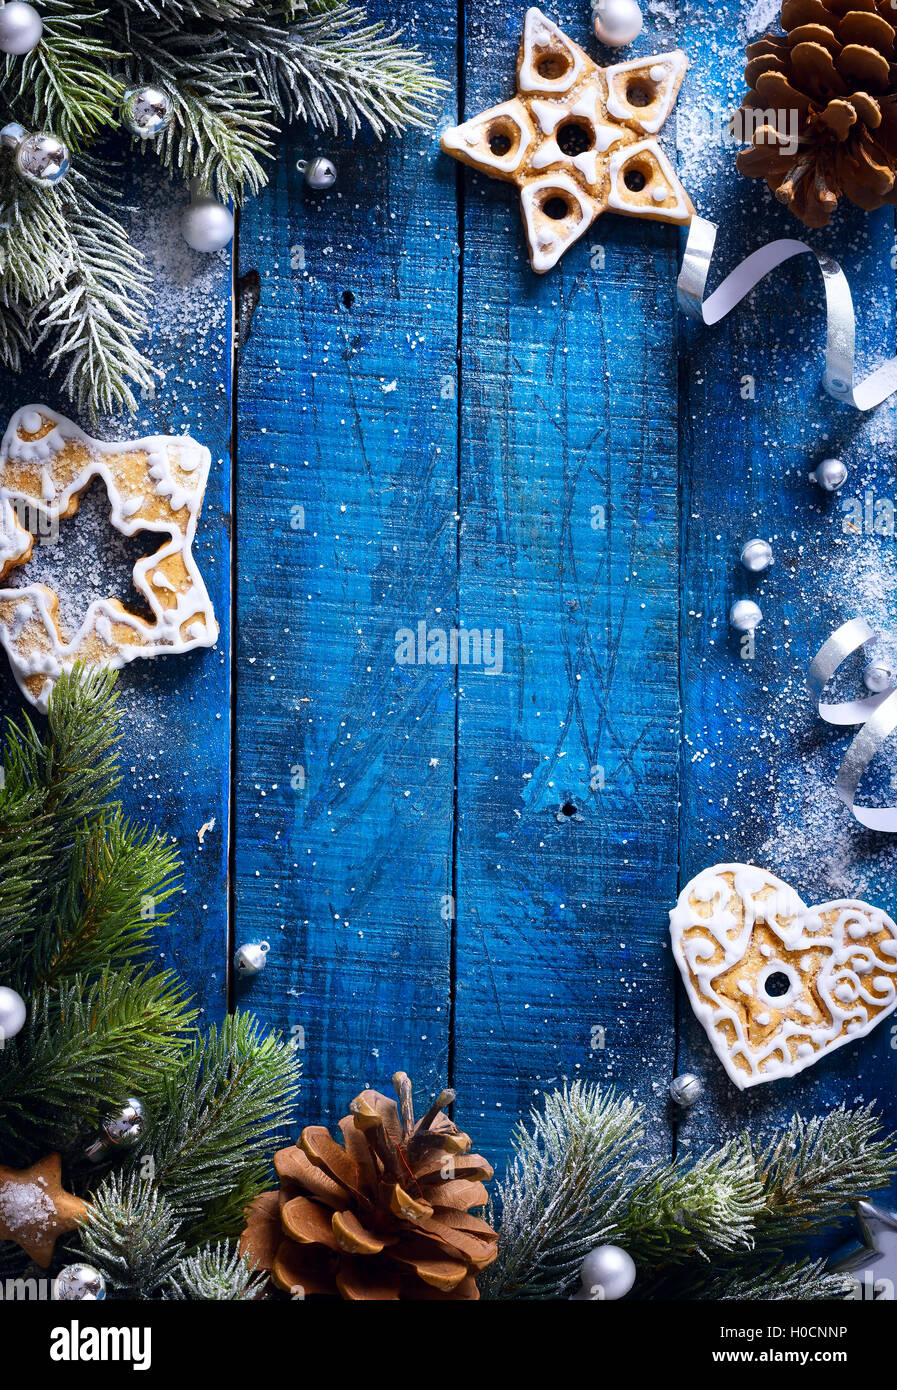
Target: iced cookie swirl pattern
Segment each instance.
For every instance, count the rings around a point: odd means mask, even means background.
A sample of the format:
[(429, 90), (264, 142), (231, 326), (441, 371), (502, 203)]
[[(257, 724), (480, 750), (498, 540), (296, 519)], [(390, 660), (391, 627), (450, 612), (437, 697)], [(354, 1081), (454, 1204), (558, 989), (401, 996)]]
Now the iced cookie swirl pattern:
[(686, 886), (670, 916), (673, 949), (693, 1008), (731, 1079), (741, 1089), (802, 1071), (833, 1050), (866, 1034), (897, 1007), (897, 926), (884, 912), (863, 902), (843, 900), (808, 908), (790, 887), (771, 874), (753, 866), (726, 863), (703, 871)]
[(77, 510), (80, 495), (96, 475), (102, 478), (109, 496), (111, 523), (126, 536), (145, 530), (164, 536), (160, 548), (137, 562), (133, 576), (135, 588), (146, 600), (154, 617), (151, 622), (129, 611), (117, 598), (104, 598), (91, 604), (77, 633), (65, 635), (57, 624), (59, 597), (42, 583), (14, 589), (0, 587), (0, 636), (23, 696), (44, 710), (56, 678), (76, 663), (117, 668), (136, 658), (179, 653), (215, 644), (218, 632), (212, 604), (191, 549), (211, 463), (209, 451), (188, 436), (158, 436), (127, 443), (97, 441), (45, 405), (23, 407), (13, 416), (0, 447), (0, 581), (31, 558), (34, 536), (23, 523), (31, 514), (60, 524)]

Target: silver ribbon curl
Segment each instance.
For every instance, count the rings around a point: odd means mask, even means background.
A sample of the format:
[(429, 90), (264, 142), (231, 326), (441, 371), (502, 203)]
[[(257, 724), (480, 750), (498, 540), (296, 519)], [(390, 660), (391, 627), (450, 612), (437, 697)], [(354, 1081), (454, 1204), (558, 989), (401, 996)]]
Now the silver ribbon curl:
[(856, 794), (863, 776), (888, 739), (897, 729), (897, 688), (862, 699), (831, 704), (822, 701), (825, 687), (843, 663), (864, 646), (875, 644), (879, 635), (863, 619), (852, 619), (838, 628), (817, 653), (809, 669), (806, 685), (817, 706), (820, 717), (830, 724), (844, 726), (863, 724), (862, 728), (852, 741), (839, 770), (836, 782), (836, 792), (860, 823), (870, 829), (886, 833), (897, 833), (897, 807), (877, 808), (856, 806)]
[(705, 301), (704, 296), (718, 232), (718, 226), (696, 215), (692, 221), (678, 284), (678, 300), (683, 312), (709, 326), (719, 323), (769, 274), (790, 259), (807, 252), (814, 257), (823, 276), (827, 310), (827, 337), (824, 385), (831, 397), (865, 412), (880, 404), (897, 390), (897, 357), (890, 359), (858, 384), (856, 380), (856, 316), (848, 279), (838, 263), (799, 240), (787, 238), (769, 243), (746, 258)]

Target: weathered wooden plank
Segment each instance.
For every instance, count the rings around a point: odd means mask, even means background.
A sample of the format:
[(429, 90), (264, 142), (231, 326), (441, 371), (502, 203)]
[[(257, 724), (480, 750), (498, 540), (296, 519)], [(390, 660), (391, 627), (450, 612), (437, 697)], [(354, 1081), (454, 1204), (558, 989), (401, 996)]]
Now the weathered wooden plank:
[[(222, 632), (215, 650), (134, 663), (120, 675), (120, 691), (124, 717), (122, 797), (127, 813), (140, 822), (155, 825), (175, 839), (184, 861), (183, 892), (174, 900), (175, 920), (159, 932), (160, 956), (179, 970), (208, 1016), (221, 1015), (226, 1007), (230, 576), (229, 572), (231, 304), (229, 252), (210, 258), (191, 252), (180, 236), (177, 223), (188, 193), (141, 161), (133, 166), (134, 200), (141, 208), (132, 221), (133, 235), (152, 266), (157, 294), (150, 352), (165, 374), (154, 399), (143, 401), (137, 417), (103, 421), (95, 433), (105, 438), (133, 438), (152, 433), (191, 433), (212, 450), (213, 466), (194, 549), (214, 603)], [(153, 548), (139, 536), (129, 543), (109, 526), (102, 488), (92, 486), (77, 516), (65, 523), (56, 546), (38, 545), (26, 574), (61, 585), (61, 611), (77, 622), (92, 599), (111, 592), (127, 602), (135, 560)], [(2, 376), (3, 423), (21, 403), (44, 402), (74, 418), (74, 409), (36, 367), (24, 377)], [(0, 708), (14, 715), (23, 707), (4, 660), (0, 672)], [(214, 820), (214, 826), (199, 843), (200, 827)]]
[[(892, 452), (897, 407), (891, 401), (867, 418), (832, 402), (821, 390), (824, 312), (820, 277), (809, 258), (786, 269), (755, 292), (749, 305), (713, 331), (688, 326), (681, 336), (684, 596), (682, 626), (682, 681), (684, 701), (682, 880), (718, 861), (758, 862), (789, 881), (808, 903), (859, 895), (894, 913), (895, 841), (862, 831), (834, 795), (832, 783), (848, 739), (819, 723), (802, 681), (815, 650), (841, 621), (859, 614), (892, 629), (894, 535), (869, 535), (848, 499), (894, 498)], [(679, 1068), (699, 1071), (712, 1085), (706, 1102), (683, 1130), (683, 1138), (696, 1145), (751, 1123), (773, 1123), (799, 1108), (806, 1114), (845, 1101), (876, 1101), (891, 1125), (897, 1117), (891, 1028), (843, 1050), (797, 1077), (739, 1093), (727, 1080), (683, 1000)], [(695, 134), (682, 150), (684, 175), (701, 213), (721, 223), (719, 274), (768, 239), (804, 234), (761, 184), (742, 178), (733, 168), (734, 151)], [(854, 284), (864, 343), (879, 359), (894, 352), (893, 216), (844, 209), (827, 229), (806, 238), (841, 261)], [(690, 5), (682, 23), (681, 42), (693, 57), (695, 77), (684, 92), (681, 129), (708, 130), (712, 113), (740, 100), (744, 41), (758, 36), (747, 4), (727, 29), (717, 7)], [(765, 615), (753, 650), (727, 629), (727, 608), (736, 597), (756, 597)], [(807, 478), (821, 457), (840, 454), (852, 471), (841, 498), (826, 498)], [(760, 580), (748, 578), (738, 563), (739, 546), (752, 535), (768, 537), (775, 551), (774, 568)], [(883, 759), (877, 792), (892, 797), (893, 758)]]
[[(381, 147), (368, 137), (335, 146), (296, 129), (287, 136), (268, 191), (244, 211), (240, 267), (261, 273), (261, 301), (239, 376), (237, 747), (236, 820), (237, 936), (272, 942), (266, 972), (238, 989), (238, 998), (295, 1036), (304, 1053), (303, 1116), (335, 1120), (362, 1084), (386, 1086), (398, 1067), (408, 1069), (420, 1094), (444, 1084), (448, 1064), (450, 910), (454, 755), (454, 681), (450, 667), (396, 664), (397, 631), (440, 622), (453, 609), (456, 575), (456, 217), (453, 173), (441, 167), (431, 133), (415, 134)], [(446, 76), (454, 77), (454, 18), (429, 0), (400, 15)], [(295, 161), (313, 145), (334, 154), (341, 170), (338, 188), (324, 197), (304, 192)]]
[[(465, 625), (503, 632), (502, 674), (462, 670), (459, 694), (457, 995), (454, 1079), (480, 1144), (493, 1155), (506, 1149), (509, 1125), (545, 1090), (576, 1077), (612, 1082), (646, 1102), (653, 1119), (664, 1113), (661, 1087), (674, 1060), (673, 997), (663, 911), (676, 883), (678, 678), (677, 667), (678, 558), (675, 315), (676, 234), (608, 215), (543, 279), (530, 272), (513, 188), (464, 174), (461, 592), (458, 615)], [(466, 116), (511, 95), (523, 10), (470, 1), (467, 6)], [(577, 41), (595, 51), (582, 4), (552, 4), (551, 16)], [(650, 21), (638, 49), (648, 53), (658, 38)], [(661, 1152), (670, 1141), (658, 1125), (654, 1133)]]

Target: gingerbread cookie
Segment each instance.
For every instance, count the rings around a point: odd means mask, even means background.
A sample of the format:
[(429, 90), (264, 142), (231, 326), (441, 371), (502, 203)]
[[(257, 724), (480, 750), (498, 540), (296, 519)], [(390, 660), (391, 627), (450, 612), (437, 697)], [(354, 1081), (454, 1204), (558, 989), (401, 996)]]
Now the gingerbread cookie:
[(152, 622), (131, 612), (115, 597), (93, 602), (77, 632), (67, 635), (58, 627), (58, 595), (40, 582), (21, 588), (0, 587), (0, 637), (23, 695), (39, 708), (45, 709), (55, 680), (76, 663), (117, 668), (136, 658), (178, 653), (215, 644), (218, 633), (212, 603), (190, 550), (212, 460), (209, 451), (187, 436), (155, 436), (128, 443), (99, 442), (48, 407), (41, 405), (20, 408), (11, 420), (0, 447), (0, 581), (32, 557), (34, 518), (54, 524), (76, 513), (80, 495), (97, 475), (103, 480), (109, 498), (111, 523), (126, 536), (145, 530), (163, 536), (161, 547), (135, 564), (132, 582), (151, 608)]
[(703, 871), (684, 888), (670, 917), (673, 950), (693, 1009), (733, 1082), (740, 1089), (800, 1072), (830, 1052), (867, 1034), (897, 1007), (897, 925), (882, 911), (865, 903), (845, 900), (808, 908), (789, 886), (765, 870), (742, 864), (723, 864)]
[(695, 210), (656, 138), (675, 102), (688, 64), (682, 51), (631, 60), (603, 69), (535, 7), (527, 12), (518, 61), (517, 96), (445, 132), (440, 141), (444, 152), (491, 176), (514, 183), (519, 188), (532, 268), (544, 274), (605, 210), (682, 225), (690, 223)]

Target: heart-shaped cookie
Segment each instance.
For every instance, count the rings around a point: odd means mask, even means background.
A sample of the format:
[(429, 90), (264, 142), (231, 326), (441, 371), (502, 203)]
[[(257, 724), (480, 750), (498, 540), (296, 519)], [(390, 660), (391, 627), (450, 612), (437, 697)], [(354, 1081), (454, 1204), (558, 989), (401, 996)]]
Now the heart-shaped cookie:
[(693, 1009), (729, 1075), (739, 1089), (798, 1073), (835, 1049), (867, 1034), (897, 1007), (897, 926), (884, 912), (863, 902), (842, 900), (808, 908), (791, 888), (766, 870), (743, 864), (722, 864), (703, 871), (684, 888), (669, 919), (673, 948)]

